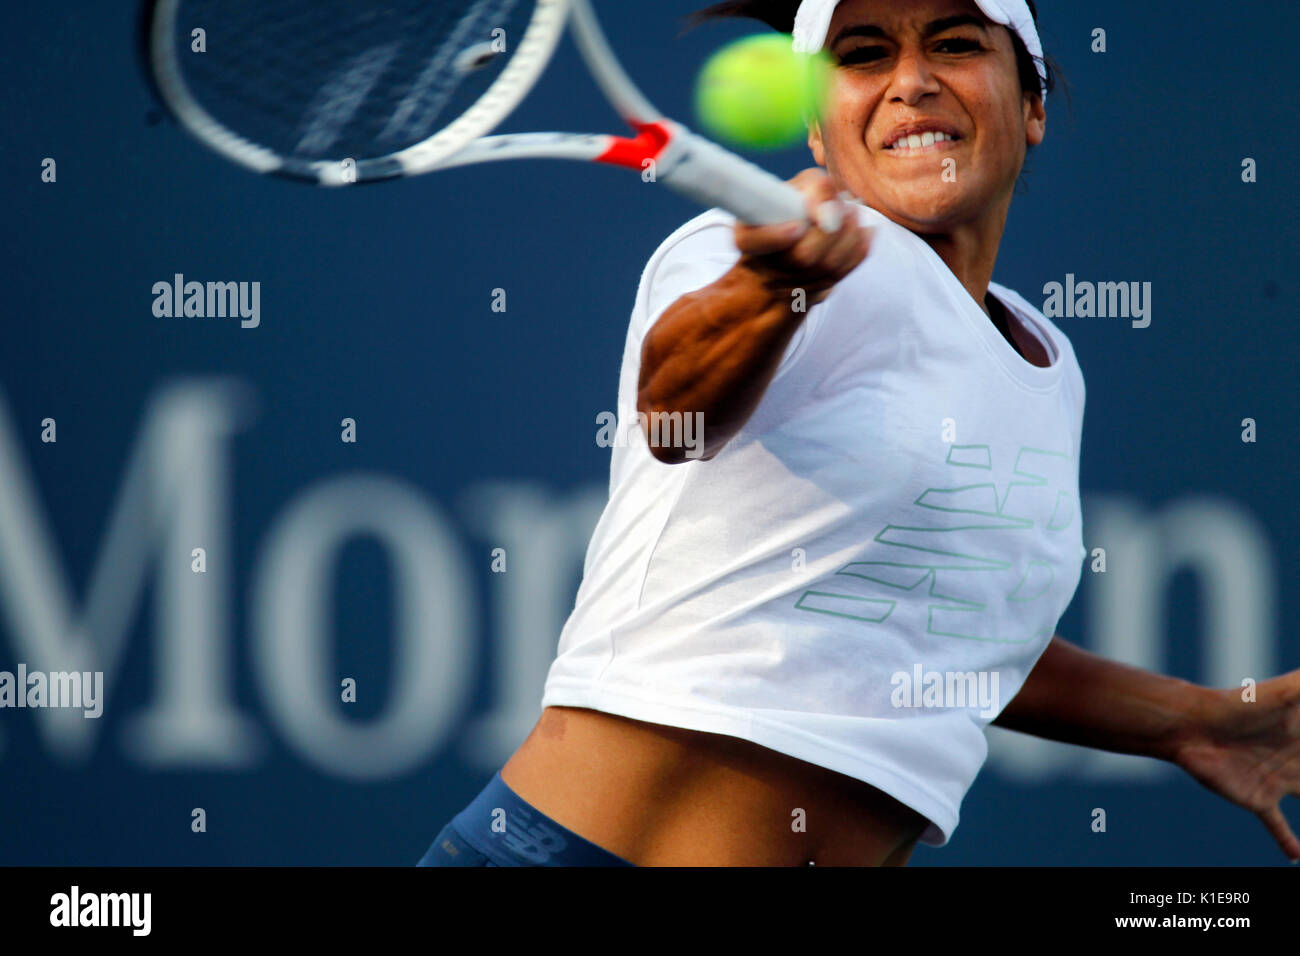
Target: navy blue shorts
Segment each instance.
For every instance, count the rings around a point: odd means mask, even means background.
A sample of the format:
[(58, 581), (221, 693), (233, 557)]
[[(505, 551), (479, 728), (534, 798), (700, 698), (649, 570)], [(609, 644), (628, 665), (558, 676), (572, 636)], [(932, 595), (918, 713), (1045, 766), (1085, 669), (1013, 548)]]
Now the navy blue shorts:
[(634, 865), (565, 828), (523, 800), (506, 785), (498, 772), (470, 804), (452, 819), (437, 836), (417, 866), (546, 866), (597, 867)]

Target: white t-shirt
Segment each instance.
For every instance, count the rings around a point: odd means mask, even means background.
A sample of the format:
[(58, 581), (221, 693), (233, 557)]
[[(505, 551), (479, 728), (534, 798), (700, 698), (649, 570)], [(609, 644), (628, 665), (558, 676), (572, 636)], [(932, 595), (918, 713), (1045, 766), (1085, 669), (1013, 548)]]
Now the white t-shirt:
[(1083, 549), (1077, 478), (1085, 394), (1081, 371), (1067, 337), (1021, 296), (995, 283), (989, 289), (1044, 345), (1052, 365), (1036, 368), (1017, 354), (936, 253), (919, 237), (859, 202), (859, 219), (877, 230), (868, 258), (807, 315), (751, 420), (713, 459), (670, 465), (657, 462), (635, 424), (640, 349), (647, 330), (678, 297), (714, 282), (737, 261), (730, 214), (713, 209), (684, 224), (659, 247), (643, 273), (625, 346), (618, 398), (621, 432), (633, 439), (612, 449), (609, 501), (589, 543), (582, 582), (545, 686), (542, 704), (583, 707), (665, 725), (731, 735), (867, 782), (929, 818), (922, 842), (946, 844), (958, 822), (960, 804), (987, 756), (984, 728), (1016, 694), (1050, 639), (1081, 578)]

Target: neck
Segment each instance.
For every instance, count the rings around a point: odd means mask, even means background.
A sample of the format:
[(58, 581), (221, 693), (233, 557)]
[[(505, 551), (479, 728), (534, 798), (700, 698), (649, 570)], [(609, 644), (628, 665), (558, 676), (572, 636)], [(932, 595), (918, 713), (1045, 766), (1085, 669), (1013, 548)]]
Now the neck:
[(985, 301), (994, 270), (1006, 216), (1004, 211), (997, 221), (967, 224), (947, 233), (919, 233), (920, 237), (931, 246), (974, 300), (987, 314), (989, 310)]

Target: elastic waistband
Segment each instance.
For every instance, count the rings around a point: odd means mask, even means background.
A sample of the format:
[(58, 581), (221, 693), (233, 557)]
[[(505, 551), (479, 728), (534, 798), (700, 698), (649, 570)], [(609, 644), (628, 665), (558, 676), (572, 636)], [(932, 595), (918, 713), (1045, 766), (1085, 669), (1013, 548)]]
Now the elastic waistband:
[(477, 796), (451, 822), (451, 826), (474, 848), (502, 866), (632, 866), (630, 862), (594, 844), (556, 822), (521, 798), (506, 785), (498, 772)]

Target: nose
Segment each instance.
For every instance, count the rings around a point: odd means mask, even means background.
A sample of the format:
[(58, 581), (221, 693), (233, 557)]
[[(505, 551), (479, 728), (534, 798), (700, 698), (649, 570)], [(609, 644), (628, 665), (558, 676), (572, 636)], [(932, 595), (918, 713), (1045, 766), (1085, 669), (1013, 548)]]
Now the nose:
[(940, 85), (930, 69), (923, 52), (915, 50), (906, 50), (900, 53), (892, 75), (888, 94), (891, 101), (912, 105), (918, 103), (924, 95), (937, 94), (940, 90)]

